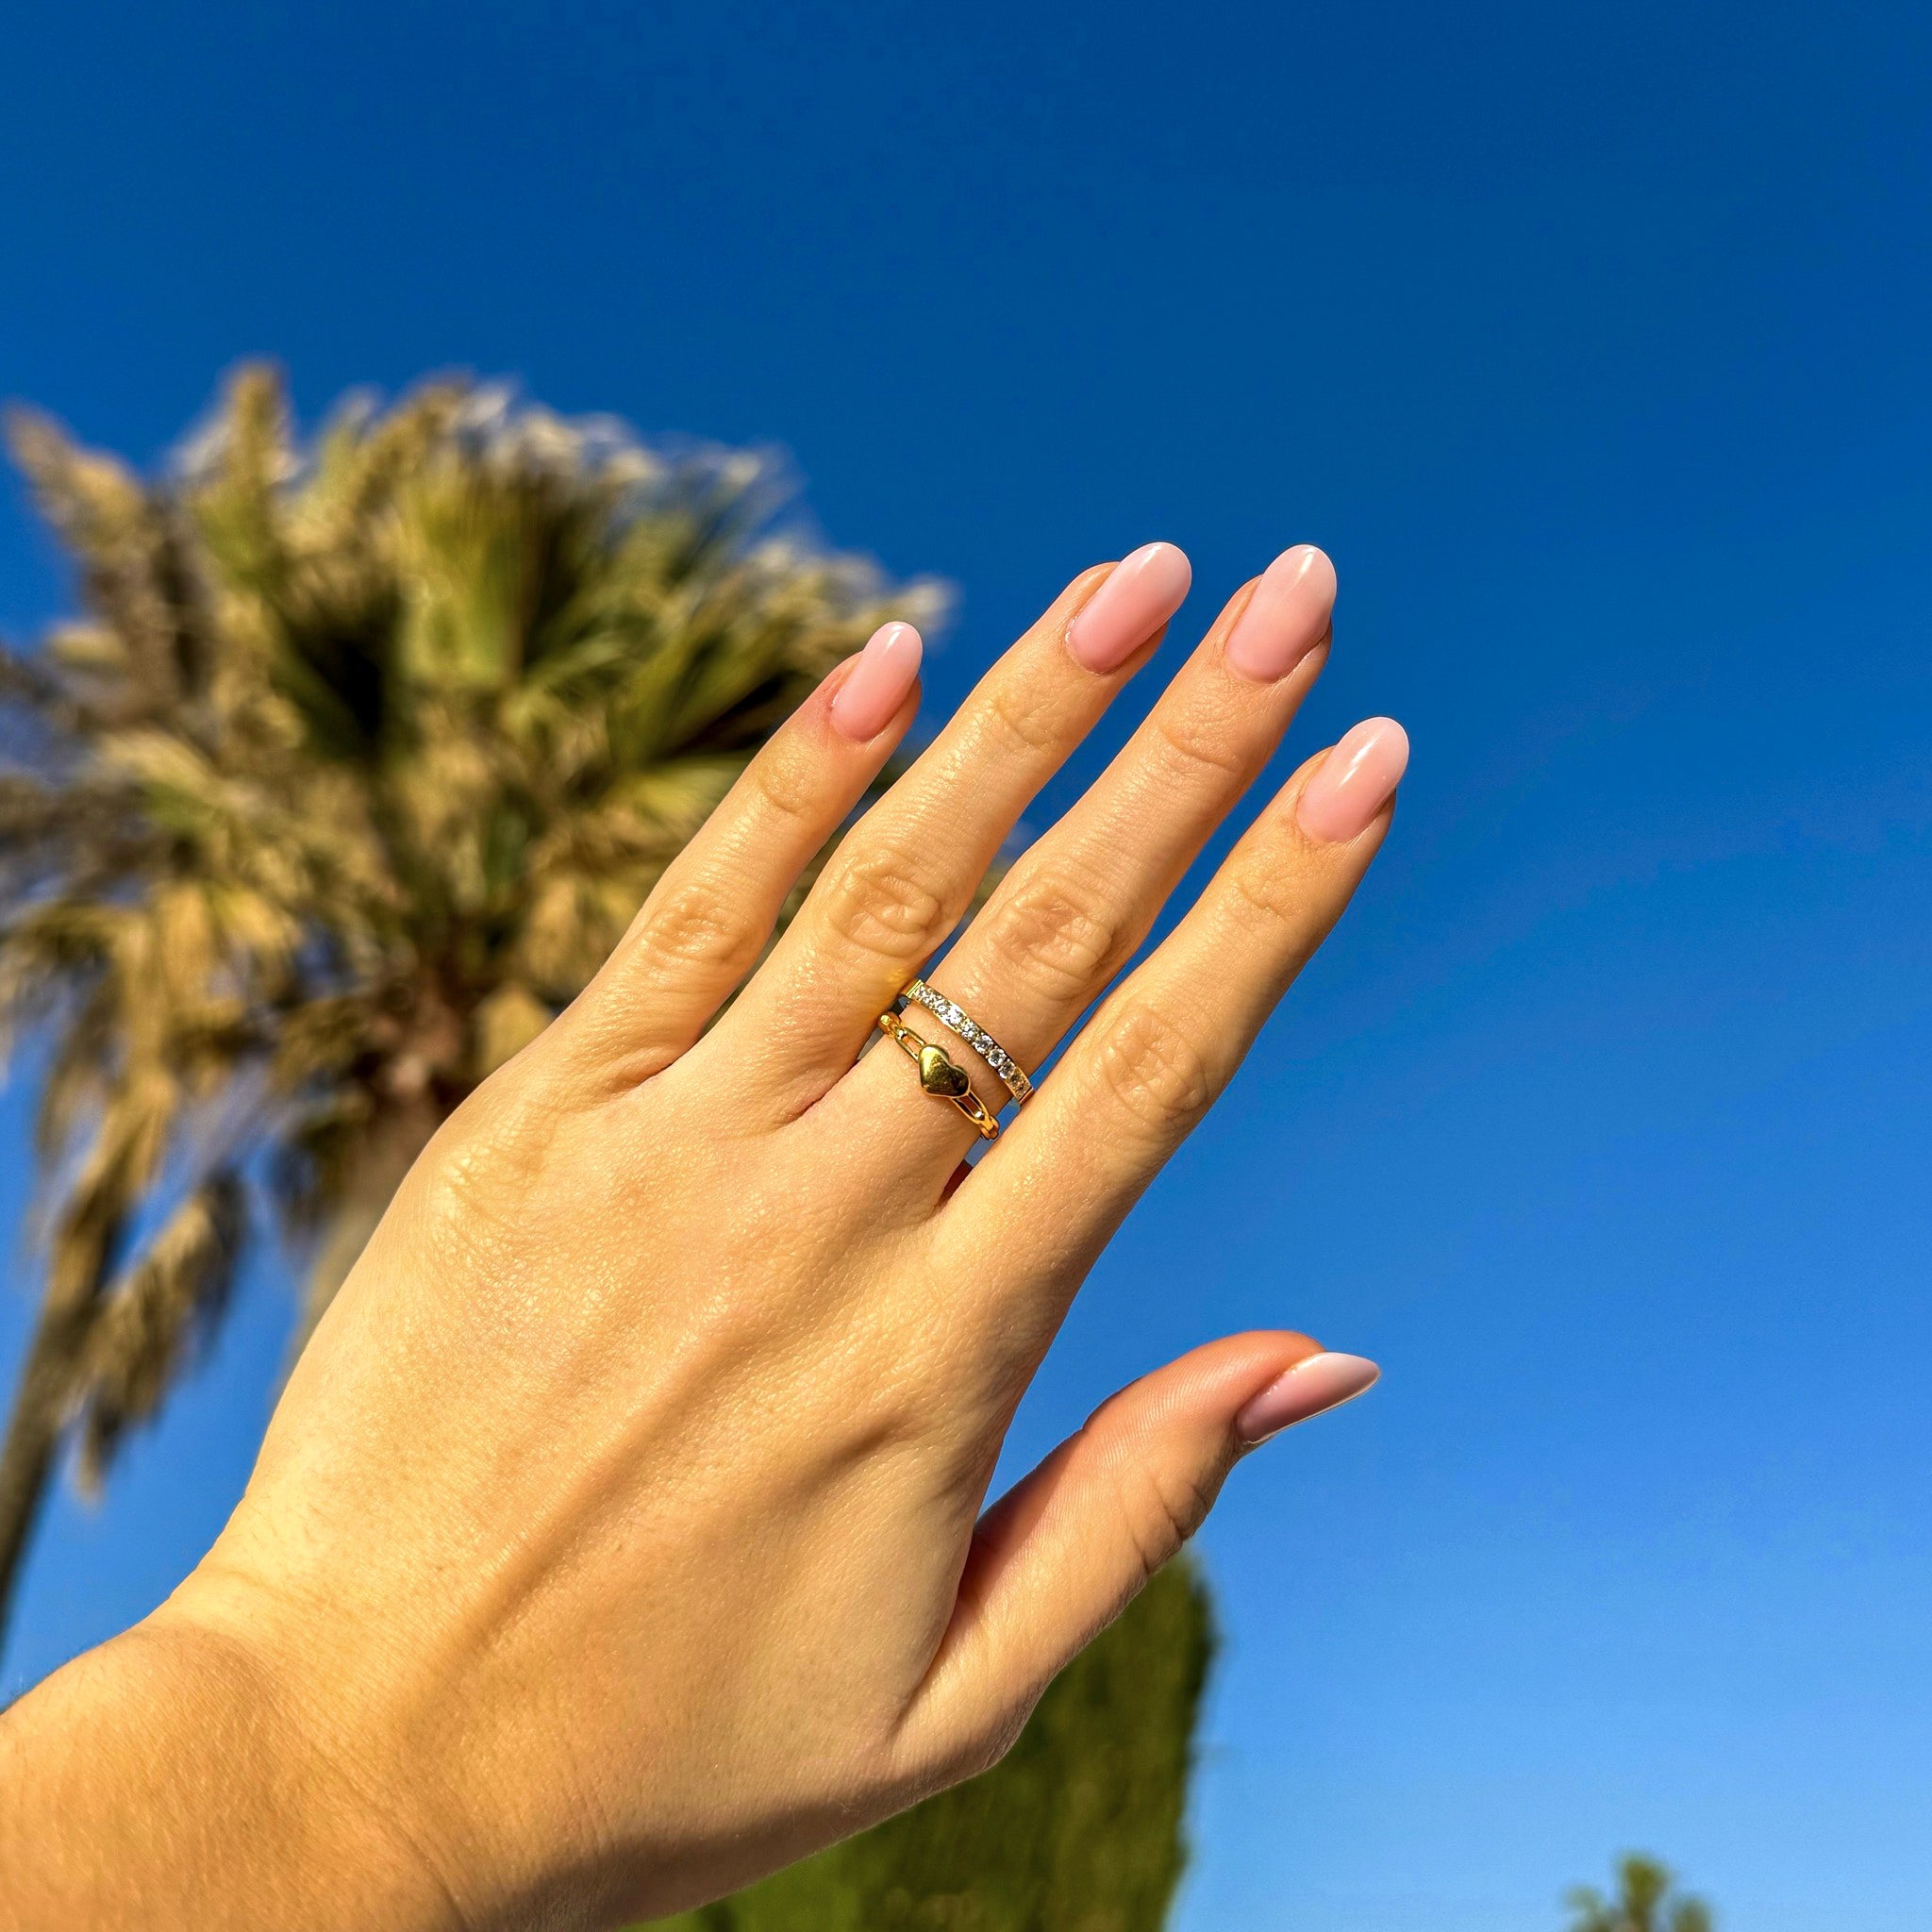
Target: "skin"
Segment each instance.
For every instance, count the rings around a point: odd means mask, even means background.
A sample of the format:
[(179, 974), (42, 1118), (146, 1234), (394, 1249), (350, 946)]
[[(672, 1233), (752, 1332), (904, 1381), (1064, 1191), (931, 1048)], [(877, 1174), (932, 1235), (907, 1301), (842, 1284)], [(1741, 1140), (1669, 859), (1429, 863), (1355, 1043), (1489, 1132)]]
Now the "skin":
[[(668, 874), (583, 997), (449, 1121), (408, 1178), (291, 1378), (242, 1504), (202, 1565), (151, 1619), (51, 1677), (0, 1723), (0, 1923), (9, 1926), (595, 1927), (675, 1910), (730, 1890), (995, 1761), (1054, 1674), (1182, 1544), (1254, 1439), (1364, 1385), (1294, 1332), (1243, 1334), (1198, 1350), (1125, 1390), (990, 1512), (984, 1497), (1008, 1421), (1083, 1278), (1133, 1202), (1226, 1083), (1266, 1016), (1345, 906), (1389, 825), (1392, 790), (1297, 817), (1320, 754), (1270, 803), (1169, 939), (1107, 997), (1049, 1079), (970, 1171), (974, 1128), (891, 1047), (864, 1055), (876, 1015), (945, 941), (1019, 814), (1159, 642), (1161, 623), (1112, 670), (1093, 671), (1068, 644), (1068, 626), (1111, 574), (1087, 571), (993, 668), (906, 777), (850, 831), (781, 941), (758, 965), (789, 889), (907, 731), (918, 693), (856, 740), (834, 716), (850, 661), (786, 724)], [(1286, 676), (1243, 675), (1224, 653), (1256, 585), (1240, 590), (1114, 765), (1008, 875), (934, 977), (1026, 1064), (1037, 1066), (1122, 970), (1194, 854), (1260, 770), (1327, 658), (1326, 625)], [(981, 1094), (998, 1084), (957, 1046)]]

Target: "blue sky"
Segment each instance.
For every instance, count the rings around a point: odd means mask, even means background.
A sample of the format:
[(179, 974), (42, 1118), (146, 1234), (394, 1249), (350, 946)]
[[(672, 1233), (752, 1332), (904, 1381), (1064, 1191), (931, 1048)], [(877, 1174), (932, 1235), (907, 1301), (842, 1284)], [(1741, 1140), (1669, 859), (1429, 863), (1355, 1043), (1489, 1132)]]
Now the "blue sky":
[[(454, 366), (515, 375), (555, 407), (792, 451), (827, 535), (962, 590), (927, 687), (934, 716), (1074, 569), (1159, 537), (1190, 549), (1198, 585), (1184, 627), (1290, 541), (1323, 542), (1341, 571), (1336, 654), (1288, 757), (1376, 710), (1403, 718), (1416, 747), (1396, 831), (1369, 886), (1234, 1090), (1099, 1267), (1015, 1434), (1027, 1460), (1118, 1382), (1214, 1332), (1287, 1322), (1384, 1361), (1384, 1387), (1247, 1464), (1203, 1541), (1225, 1625), (1182, 1932), (1524, 1932), (1559, 1924), (1556, 1894), (1629, 1843), (1663, 1851), (1753, 1932), (1905, 1932), (1932, 1887), (1932, 1415), (1925, 1393), (1932, 924), (1926, 562), (1932, 518), (1932, 12), (1902, 6), (888, 8), (531, 6), (133, 8), (80, 2), (0, 23), (0, 386), (146, 459), (165, 450), (239, 356), (275, 353), (311, 416), (344, 388)], [(269, 1274), (249, 1283), (221, 1351), (92, 1512), (63, 1494), (39, 1544), (0, 1687), (16, 1688), (150, 1607), (198, 1555), (242, 1486), (289, 1322), (288, 1298)], [(16, 491), (0, 502), (0, 625), (29, 635), (64, 593)], [(0, 1213), (13, 1222), (26, 1158), (18, 1094), (1, 1109)], [(1151, 676), (1035, 815), (1060, 809), (1152, 693)], [(0, 1375), (18, 1357), (25, 1284), (0, 1307)]]

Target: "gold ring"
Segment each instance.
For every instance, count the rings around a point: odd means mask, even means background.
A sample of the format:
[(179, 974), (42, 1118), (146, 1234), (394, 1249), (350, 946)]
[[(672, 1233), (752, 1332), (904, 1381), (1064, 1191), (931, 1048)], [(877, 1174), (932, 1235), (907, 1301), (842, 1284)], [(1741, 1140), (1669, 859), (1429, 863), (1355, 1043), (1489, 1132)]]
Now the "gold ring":
[(1028, 1074), (997, 1041), (954, 1003), (920, 978), (915, 978), (899, 996), (900, 1002), (913, 1002), (926, 1009), (965, 1041), (1005, 1083), (1014, 1102), (1024, 1102), (1035, 1090)]
[(983, 1139), (990, 1141), (997, 1137), (1001, 1129), (996, 1120), (972, 1091), (966, 1071), (951, 1059), (941, 1046), (928, 1041), (904, 1024), (894, 1010), (880, 1013), (876, 1024), (918, 1066), (922, 1087), (926, 1092), (951, 1101), (974, 1124)]

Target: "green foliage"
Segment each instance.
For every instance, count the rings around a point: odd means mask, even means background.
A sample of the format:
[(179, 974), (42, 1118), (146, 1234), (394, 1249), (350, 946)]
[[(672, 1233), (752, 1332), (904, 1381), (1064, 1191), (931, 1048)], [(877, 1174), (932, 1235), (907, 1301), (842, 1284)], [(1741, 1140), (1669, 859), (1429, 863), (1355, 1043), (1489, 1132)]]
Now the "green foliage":
[(774, 726), (885, 616), (929, 616), (931, 587), (891, 591), (862, 559), (829, 554), (774, 522), (783, 499), (769, 463), (742, 451), (661, 456), (602, 423), (571, 423), (460, 382), (428, 387), (386, 411), (352, 405), (310, 441), (295, 438), (277, 380), (249, 369), (168, 473), (147, 479), (26, 412), (11, 423), (13, 449), (74, 568), (83, 611), (25, 653), (0, 652), (0, 1036), (28, 1032), (46, 1053), (40, 1118), (40, 1218), (48, 1255), (42, 1306), (0, 1458), (0, 1611), (61, 1437), (77, 1433), (84, 1474), (103, 1471), (126, 1429), (152, 1414), (219, 1313), (241, 1252), (260, 1223), (243, 1181), (269, 1154), (274, 1224), (308, 1257), (310, 1316), (330, 1294), (408, 1164), (443, 1116), (580, 990), (666, 865)]
[(1158, 1932), (1185, 1863), (1183, 1819), (1196, 1714), (1213, 1644), (1206, 1591), (1191, 1566), (1180, 1561), (1157, 1576), (1139, 1599), (1051, 1686), (1013, 1751), (993, 1771), (724, 1902), (664, 1925), (679, 1932)]
[(1607, 1896), (1592, 1888), (1577, 1888), (1566, 1900), (1573, 1916), (1569, 1932), (1711, 1932), (1713, 1918), (1708, 1907), (1701, 1900), (1675, 1890), (1674, 1874), (1658, 1861), (1638, 1854), (1627, 1854), (1617, 1862), (1615, 1894)]

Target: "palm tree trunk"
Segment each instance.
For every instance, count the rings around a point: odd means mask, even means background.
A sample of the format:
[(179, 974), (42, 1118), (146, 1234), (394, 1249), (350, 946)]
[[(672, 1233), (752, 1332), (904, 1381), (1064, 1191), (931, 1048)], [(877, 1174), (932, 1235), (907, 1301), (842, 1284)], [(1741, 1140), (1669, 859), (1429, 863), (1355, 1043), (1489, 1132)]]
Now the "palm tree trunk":
[(92, 1313), (89, 1303), (49, 1297), (42, 1306), (24, 1364), (0, 1456), (0, 1653), (2, 1655), (19, 1571), (52, 1478), (75, 1374)]
[(44, 1291), (19, 1380), (0, 1457), (0, 1654), (4, 1645), (22, 1563), (51, 1482), (82, 1358), (99, 1307), (111, 1253), (125, 1222), (115, 1183), (125, 1175), (125, 1161), (105, 1161), (68, 1201), (51, 1235)]

